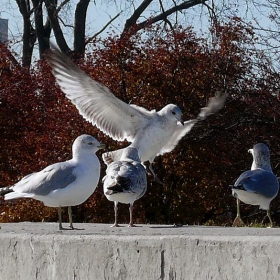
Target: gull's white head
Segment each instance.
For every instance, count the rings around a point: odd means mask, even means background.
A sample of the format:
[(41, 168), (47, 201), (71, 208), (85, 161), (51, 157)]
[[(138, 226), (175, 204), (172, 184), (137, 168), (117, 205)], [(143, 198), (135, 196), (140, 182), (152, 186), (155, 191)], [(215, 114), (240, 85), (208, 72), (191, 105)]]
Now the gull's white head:
[(75, 140), (72, 147), (73, 155), (73, 157), (75, 157), (82, 154), (94, 154), (100, 149), (106, 148), (105, 147), (105, 145), (96, 140), (93, 136), (85, 134), (78, 136)]
[(171, 120), (177, 121), (183, 124), (183, 122), (181, 120), (182, 112), (180, 108), (176, 105), (172, 104), (168, 104), (170, 105), (167, 105), (158, 112), (161, 115), (166, 117)]
[(263, 143), (259, 143), (255, 145), (254, 145), (253, 149), (249, 149), (248, 152), (252, 153), (253, 159), (251, 170), (253, 170), (257, 168), (260, 168), (271, 171), (270, 157), (270, 153), (269, 149), (267, 145)]

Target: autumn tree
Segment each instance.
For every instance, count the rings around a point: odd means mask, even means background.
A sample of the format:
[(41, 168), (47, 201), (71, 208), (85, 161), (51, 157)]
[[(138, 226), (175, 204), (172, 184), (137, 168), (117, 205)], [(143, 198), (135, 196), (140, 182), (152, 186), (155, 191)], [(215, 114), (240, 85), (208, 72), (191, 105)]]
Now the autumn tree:
[[(266, 142), (271, 149), (272, 164), (277, 174), (279, 153), (278, 129), (279, 107), (278, 93), (279, 85), (279, 74), (269, 67), (271, 60), (253, 46), (258, 42), (253, 30), (238, 18), (231, 18), (227, 24), (215, 24), (211, 30), (212, 41), (197, 36), (191, 28), (178, 27), (167, 32), (165, 37), (160, 36), (162, 30), (160, 26), (148, 27), (124, 38), (120, 35), (112, 35), (105, 39), (92, 41), (88, 46), (88, 51), (85, 59), (75, 60), (82, 69), (92, 77), (110, 88), (120, 99), (151, 109), (159, 109), (167, 103), (177, 103), (183, 111), (184, 120), (194, 118), (207, 101), (217, 90), (226, 91), (229, 95), (226, 105), (219, 113), (200, 123), (185, 137), (181, 140), (173, 152), (156, 158), (155, 169), (158, 175), (164, 182), (163, 186), (152, 181), (150, 176), (148, 190), (145, 196), (135, 203), (135, 218), (138, 223), (160, 223), (217, 224), (230, 225), (236, 213), (236, 204), (228, 186), (234, 182), (241, 172), (251, 167), (252, 157), (245, 152), (257, 142)], [(12, 184), (28, 173), (40, 170), (49, 164), (67, 159), (71, 156), (71, 145), (75, 138), (81, 133), (89, 133), (108, 146), (108, 150), (115, 150), (128, 144), (118, 143), (107, 137), (97, 129), (82, 119), (75, 107), (70, 103), (56, 86), (49, 67), (43, 60), (30, 69), (29, 73), (10, 63), (8, 50), (3, 48), (1, 52), (1, 101), (0, 105), (2, 140), (0, 144), (1, 185), (5, 186)], [(29, 220), (36, 221), (56, 219), (56, 211), (46, 207), (37, 201), (25, 199), (18, 201), (0, 202), (1, 221), (16, 221)], [(94, 195), (84, 204), (74, 208), (74, 221), (88, 221), (109, 223), (113, 221), (113, 206), (102, 193), (101, 182)], [(241, 210), (245, 221), (256, 221), (261, 222), (265, 215), (255, 207), (242, 205)], [(128, 208), (121, 205), (120, 220), (124, 222), (128, 221)], [(278, 222), (274, 214), (279, 210), (276, 198), (272, 205), (272, 217)], [(102, 162), (101, 178), (105, 173), (105, 167)]]
[[(45, 0), (41, 1), (37, 0), (29, 0), (25, 1), (17, 0), (16, 2), (23, 20), (22, 43), (22, 66), (28, 69), (31, 65), (35, 43), (38, 42), (40, 58), (49, 47), (51, 34), (53, 33), (57, 44), (64, 53), (73, 53), (79, 57), (83, 57), (85, 50), (87, 44), (96, 37), (120, 15), (121, 11), (111, 17), (107, 24), (99, 31), (94, 34), (87, 34), (86, 29), (86, 22), (88, 14), (89, 0), (79, 0), (75, 6), (70, 0), (63, 1)], [(127, 0), (123, 3), (135, 7), (130, 10), (130, 15), (127, 19), (123, 28), (122, 36), (130, 36), (134, 33), (150, 25), (161, 22), (168, 23), (171, 27), (177, 22), (171, 23), (169, 17), (173, 16), (177, 19), (176, 14), (197, 5), (201, 5), (208, 0), (203, 0), (173, 1), (171, 7), (169, 1), (144, 0), (132, 5)], [(157, 12), (145, 20), (141, 20), (147, 9), (152, 6)], [(65, 28), (69, 30), (73, 38), (73, 49), (66, 37)], [(115, 1), (108, 1), (109, 6)]]
[[(279, 7), (279, 1), (252, 1), (254, 0), (230, 1), (227, 0), (219, 1), (212, 0), (204, 1), (193, 0), (183, 1), (147, 0), (141, 1), (120, 1), (108, 0), (101, 3), (97, 1), (92, 4), (89, 0), (81, 0), (74, 4), (71, 0), (61, 1), (46, 0), (41, 1), (35, 0), (29, 1), (15, 1), (22, 18), (22, 25), (18, 28), (23, 30), (20, 35), (21, 39), (14, 40), (17, 45), (22, 45), (19, 54), (23, 58), (19, 61), (26, 69), (30, 67), (34, 52), (34, 48), (38, 48), (41, 57), (49, 47), (49, 42), (50, 38), (57, 43), (63, 52), (67, 53), (72, 52), (75, 56), (83, 57), (87, 45), (93, 40), (100, 37), (109, 26), (112, 27), (117, 18), (122, 18), (122, 22), (117, 32), (122, 36), (130, 36), (137, 32), (155, 24), (160, 23), (163, 33), (174, 28), (179, 25), (185, 26), (190, 25), (195, 26), (198, 31), (201, 27), (204, 32), (210, 25), (216, 22), (227, 22), (229, 17), (236, 16), (242, 18), (243, 24), (249, 26), (252, 22), (252, 27), (260, 39), (258, 43), (258, 47), (264, 50), (273, 62), (273, 66), (276, 70), (279, 69), (279, 22), (277, 14)], [(89, 14), (89, 9), (90, 5), (95, 5), (98, 9), (107, 5), (108, 8), (114, 5), (115, 9), (115, 14), (108, 15), (108, 22), (98, 30), (92, 29), (89, 31), (88, 17), (97, 19), (97, 15)], [(5, 13), (9, 8), (5, 5), (0, 12)], [(4, 0), (3, 4), (12, 2)], [(53, 34), (55, 38), (51, 37)]]

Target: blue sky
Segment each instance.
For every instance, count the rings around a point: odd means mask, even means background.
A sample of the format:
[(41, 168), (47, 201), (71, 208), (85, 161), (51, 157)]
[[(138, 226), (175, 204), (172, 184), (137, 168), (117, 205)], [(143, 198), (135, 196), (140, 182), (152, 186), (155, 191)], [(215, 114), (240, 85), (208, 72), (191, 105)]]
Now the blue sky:
[[(122, 10), (121, 15), (114, 21), (111, 27), (116, 31), (121, 32), (125, 23), (125, 21), (131, 14), (131, 12), (134, 8), (133, 4), (137, 7), (143, 0), (112, 1), (106, 0), (100, 1), (96, 0), (96, 6), (92, 0), (88, 8), (87, 24), (87, 35), (91, 36), (97, 32), (113, 17)], [(217, 12), (229, 15), (237, 15), (245, 19), (254, 21), (261, 27), (269, 28), (271, 23), (266, 19), (269, 12), (267, 9), (261, 8), (261, 6), (246, 5), (246, 1), (231, 0), (228, 4), (220, 4)], [(20, 44), (22, 33), (22, 18), (20, 14), (15, 0), (1, 0), (0, 17), (5, 19), (9, 19), (9, 39), (15, 42), (20, 42), (13, 46), (13, 50), (20, 53)], [(199, 5), (194, 8), (187, 10), (185, 15), (179, 13), (180, 19), (185, 25), (193, 25), (195, 30), (207, 32), (209, 24), (209, 15), (205, 6)], [(77, 0), (72, 0), (65, 15), (68, 19), (74, 19), (74, 11)], [(147, 18), (158, 10), (157, 3), (149, 7), (144, 15)], [(68, 42), (71, 47), (71, 43), (72, 34), (71, 29), (65, 29), (65, 33), (67, 33)], [(108, 27), (103, 33), (103, 36), (106, 36), (106, 32), (110, 30)], [(169, 1), (171, 7), (173, 2), (174, 1)], [(227, 3), (226, 1), (222, 1), (222, 3)], [(116, 2), (121, 3), (123, 4), (116, 4)], [(208, 4), (212, 4), (210, 0)]]
[[(97, 32), (113, 17), (121, 11), (122, 11), (121, 15), (113, 22), (112, 27), (115, 31), (121, 31), (125, 23), (126, 18), (128, 18), (133, 8), (132, 4), (120, 5), (112, 4), (110, 5), (105, 3), (108, 1), (103, 1), (102, 4), (98, 4), (96, 5), (92, 2), (90, 3), (88, 11), (87, 22), (87, 35), (91, 36)], [(1, 0), (3, 4), (0, 9), (0, 17), (2, 18), (9, 19), (9, 38), (12, 40), (19, 41), (21, 37), (22, 31), (22, 18), (20, 14), (15, 0)], [(208, 12), (205, 7), (200, 6), (193, 9), (188, 10), (188, 18), (189, 24), (195, 21), (195, 26), (199, 29), (204, 28), (205, 24), (205, 20), (201, 20), (206, 18), (200, 16), (203, 14)], [(69, 14), (68, 18), (73, 19), (74, 10), (77, 0), (74, 0), (67, 13)], [(156, 9), (157, 11), (157, 6), (151, 6), (145, 14), (146, 18), (153, 14)], [(106, 32), (110, 29), (107, 28), (103, 34), (106, 36)], [(136, 4), (143, 1), (132, 1)], [(69, 36), (71, 36), (69, 29)], [(129, 2), (128, 0), (123, 2)]]

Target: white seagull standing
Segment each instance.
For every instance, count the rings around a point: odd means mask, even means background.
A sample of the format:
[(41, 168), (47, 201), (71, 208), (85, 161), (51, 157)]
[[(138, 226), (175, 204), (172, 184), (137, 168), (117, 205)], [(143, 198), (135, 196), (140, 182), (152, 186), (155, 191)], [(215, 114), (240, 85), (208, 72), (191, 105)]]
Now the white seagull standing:
[[(181, 138), (190, 131), (197, 121), (203, 120), (208, 116), (221, 109), (225, 102), (227, 95), (219, 93), (214, 97), (210, 98), (209, 102), (206, 107), (202, 108), (200, 113), (196, 119), (183, 122), (181, 120), (182, 113), (180, 109), (177, 105), (171, 104), (167, 105), (157, 112), (155, 110), (149, 111), (147, 109), (131, 104), (127, 104), (116, 97), (108, 88), (94, 80), (81, 70), (65, 55), (58, 48), (53, 48), (49, 53), (47, 58), (52, 68), (52, 72), (60, 88), (77, 108), (82, 116), (106, 134), (115, 140), (120, 141), (126, 140), (132, 143), (131, 146), (137, 148), (141, 162), (149, 161), (149, 168), (155, 179), (158, 180), (152, 168), (152, 163), (157, 155), (161, 155), (173, 150)], [(118, 150), (103, 154), (103, 159), (106, 164), (120, 160), (123, 150)]]
[(88, 199), (95, 190), (97, 186), (100, 176), (100, 163), (95, 153), (100, 149), (105, 147), (105, 145), (99, 143), (95, 138), (90, 135), (80, 135), (74, 142), (72, 148), (73, 158), (67, 161), (56, 163), (49, 166), (39, 172), (33, 173), (26, 176), (13, 186), (3, 188), (0, 190), (0, 194), (5, 196), (5, 200), (20, 198), (32, 198), (43, 202), (45, 206), (54, 207), (58, 207), (59, 223), (59, 229), (62, 230), (61, 207), (68, 207), (69, 220), (71, 229), (74, 229), (72, 219), (71, 206), (79, 205)]
[(240, 213), (240, 200), (247, 204), (255, 205), (259, 205), (260, 209), (267, 210), (267, 215), (270, 221), (270, 225), (272, 228), (273, 224), (270, 213), (270, 204), (274, 197), (275, 198), (278, 192), (279, 188), (279, 183), (277, 177), (273, 174), (270, 162), (270, 155), (269, 148), (264, 143), (259, 143), (253, 146), (253, 149), (248, 150), (253, 154), (253, 162), (250, 170), (248, 170), (242, 173), (233, 186), (229, 186), (232, 188), (232, 193), (235, 198), (237, 198), (237, 216), (234, 221), (233, 226), (239, 226), (244, 224), (241, 218)]
[(120, 161), (114, 162), (108, 165), (106, 172), (106, 175), (103, 179), (103, 187), (104, 193), (108, 200), (114, 201), (115, 221), (113, 227), (118, 227), (118, 222), (117, 218), (118, 214), (118, 208), (117, 206), (119, 202), (127, 204), (130, 204), (129, 210), (130, 212), (130, 218), (129, 227), (134, 227), (132, 214), (134, 201), (140, 199), (145, 193), (147, 189), (147, 177), (145, 169), (143, 165), (141, 164), (137, 149), (132, 147), (128, 147), (124, 149), (124, 150)]

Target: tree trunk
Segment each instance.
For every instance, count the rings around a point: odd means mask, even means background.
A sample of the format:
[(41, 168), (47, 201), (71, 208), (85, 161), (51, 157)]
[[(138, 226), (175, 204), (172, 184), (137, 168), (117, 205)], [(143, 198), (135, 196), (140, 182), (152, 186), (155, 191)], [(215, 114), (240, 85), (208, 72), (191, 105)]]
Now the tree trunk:
[(76, 7), (75, 16), (74, 37), (74, 51), (75, 55), (79, 58), (84, 56), (85, 50), (85, 37), (86, 17), (87, 11), (90, 0), (80, 0), (77, 5)]
[(23, 19), (23, 45), (22, 62), (22, 66), (29, 69), (31, 64), (33, 51), (35, 42), (36, 42), (36, 33), (31, 24), (30, 19), (31, 12), (30, 7), (30, 2), (27, 0), (26, 1), (22, 0), (17, 0), (17, 4), (22, 15)]
[(126, 22), (124, 28), (123, 34), (127, 31), (132, 27), (135, 26), (137, 21), (141, 15), (147, 8), (153, 0), (144, 0), (134, 12), (130, 18), (126, 20)]
[(38, 0), (32, 0), (34, 9), (34, 16), (36, 32), (39, 46), (39, 50), (40, 58), (42, 58), (42, 56), (49, 47), (49, 40), (51, 31), (51, 27), (48, 19), (47, 22), (45, 26), (44, 26), (43, 22), (44, 18), (43, 17), (42, 2)]
[(71, 50), (68, 45), (66, 41), (59, 23), (59, 21), (57, 13), (57, 1), (55, 0), (44, 0), (48, 14), (52, 27), (56, 40), (57, 43), (62, 52), (66, 53), (67, 54), (71, 52)]

